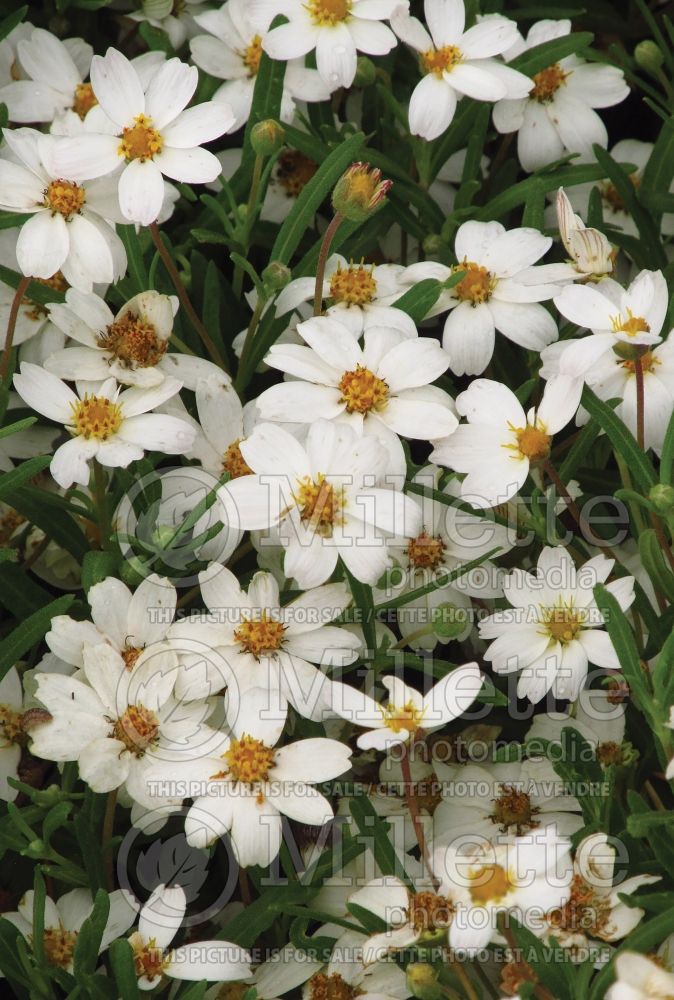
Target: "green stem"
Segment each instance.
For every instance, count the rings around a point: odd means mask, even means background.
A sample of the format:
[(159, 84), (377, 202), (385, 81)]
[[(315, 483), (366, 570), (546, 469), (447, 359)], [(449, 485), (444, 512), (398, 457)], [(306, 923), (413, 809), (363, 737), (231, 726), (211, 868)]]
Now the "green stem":
[(20, 306), (31, 280), (30, 276), (24, 276), (18, 283), (11, 306), (8, 321), (3, 352), (0, 361), (0, 379), (4, 380), (9, 367), (17, 318)]
[(257, 301), (246, 334), (238, 367), (237, 375), (235, 381), (235, 388), (239, 391), (244, 387), (247, 381), (244, 381), (246, 370), (254, 339), (255, 333), (260, 321), (266, 300), (258, 293)]
[[(246, 216), (244, 222), (241, 242), (244, 256), (248, 250), (252, 228), (257, 214), (257, 202), (264, 158), (259, 152), (255, 158), (253, 169), (250, 192), (246, 208)], [(237, 300), (241, 297), (243, 282), (243, 270), (236, 264), (232, 285), (234, 294)]]
[(422, 822), (419, 813), (419, 809), (411, 774), (410, 757), (410, 747), (407, 743), (403, 748), (403, 753), (400, 761), (406, 802), (413, 824), (422, 862), (426, 868), (435, 890), (438, 890), (440, 883), (433, 873), (430, 853), (426, 840)]
[(169, 251), (161, 238), (160, 232), (156, 222), (150, 224), (149, 229), (155, 246), (161, 258), (175, 288), (181, 303), (191, 323), (207, 350), (212, 360), (225, 371), (227, 370), (225, 363), (216, 346), (202, 322), (199, 318), (190, 300), (179, 273)]
[(342, 215), (337, 211), (324, 234), (320, 249), (315, 283), (313, 316), (320, 316), (322, 312), (323, 290), (323, 284), (326, 266), (329, 252), (332, 241), (337, 230), (343, 219)]
[(98, 460), (94, 458), (93, 462), (94, 482), (94, 496), (100, 539), (100, 548), (104, 550), (112, 547), (112, 526), (107, 497), (107, 475)]
[(108, 891), (112, 892), (115, 886), (114, 877), (114, 858), (111, 845), (111, 841), (113, 836), (114, 820), (117, 801), (117, 789), (114, 789), (108, 793), (102, 831), (101, 850), (104, 858), (105, 864)]

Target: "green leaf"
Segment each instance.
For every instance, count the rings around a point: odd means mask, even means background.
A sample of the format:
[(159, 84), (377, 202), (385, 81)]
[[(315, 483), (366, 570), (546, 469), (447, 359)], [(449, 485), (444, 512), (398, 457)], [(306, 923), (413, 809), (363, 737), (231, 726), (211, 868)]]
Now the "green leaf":
[[(45, 305), (51, 302), (65, 302), (65, 294), (47, 285), (43, 284), (36, 280), (31, 280), (25, 293), (25, 297), (34, 303), (41, 305)], [(15, 270), (0, 265), (0, 280), (16, 290), (24, 276)]]
[(135, 294), (144, 291), (150, 287), (147, 268), (143, 257), (143, 253), (140, 243), (140, 237), (136, 230), (134, 225), (117, 225), (117, 231), (125, 247), (128, 262), (127, 273), (132, 282)]
[(93, 910), (83, 923), (78, 934), (74, 951), (74, 970), (77, 977), (87, 973), (93, 973), (96, 968), (102, 939), (110, 912), (110, 897), (105, 890), (99, 889), (95, 896)]
[(0, 439), (10, 436), (31, 426), (36, 423), (38, 417), (28, 417), (12, 424), (8, 425), (3, 428), (0, 428)]
[(615, 980), (615, 958), (624, 952), (635, 951), (641, 953), (645, 953), (656, 950), (658, 945), (664, 941), (666, 937), (674, 931), (674, 909), (659, 915), (650, 920), (644, 920), (615, 951), (612, 956), (612, 961), (601, 970), (592, 985), (588, 1000), (604, 1000), (608, 986)]
[(358, 614), (358, 619), (363, 628), (366, 650), (366, 655), (374, 656), (377, 650), (376, 625), (372, 588), (358, 581), (343, 563), (345, 573)]
[(592, 44), (595, 36), (590, 32), (575, 32), (540, 44), (524, 52), (509, 63), (510, 67), (530, 77), (565, 58), (580, 52)]
[(473, 218), (484, 221), (489, 221), (504, 216), (520, 205), (525, 204), (532, 189), (537, 186), (542, 187), (546, 194), (557, 189), (561, 186), (568, 188), (578, 184), (583, 184), (604, 179), (605, 175), (603, 168), (593, 164), (567, 165), (549, 172), (543, 171), (521, 182), (512, 185), (489, 201), (485, 206), (473, 211)]
[(617, 655), (622, 672), (630, 688), (631, 693), (640, 710), (650, 718), (651, 712), (652, 697), (642, 668), (634, 635), (625, 615), (614, 596), (601, 584), (597, 584), (593, 589), (595, 600), (604, 620), (606, 628)]
[(419, 323), (426, 317), (437, 301), (443, 288), (442, 282), (429, 278), (418, 282), (392, 304), (396, 308), (401, 310), (408, 314), (415, 323)]
[(3, 917), (0, 916), (0, 970), (8, 980), (16, 982), (26, 989), (30, 988), (30, 982), (26, 976), (26, 971), (17, 956), (18, 952), (17, 945), (19, 940), (24, 940), (20, 930)]
[(358, 133), (339, 145), (324, 161), (310, 181), (306, 184), (280, 229), (269, 258), (287, 265), (299, 244), (303, 235), (313, 224), (315, 213), (333, 188), (348, 166), (357, 160), (365, 140), (363, 133)]
[(140, 1000), (141, 996), (138, 986), (132, 947), (126, 939), (121, 938), (111, 943), (108, 953), (114, 978), (119, 991), (119, 996), (127, 1000)]
[(138, 27), (139, 33), (151, 51), (157, 51), (164, 52), (167, 59), (175, 57), (176, 53), (167, 33), (161, 29), (151, 24), (147, 21), (142, 21)]
[(270, 927), (278, 917), (279, 907), (282, 911), (284, 904), (304, 903), (315, 891), (311, 887), (292, 882), (286, 885), (280, 885), (269, 888), (220, 930), (215, 938), (231, 941), (245, 948), (252, 947), (260, 935)]
[(672, 485), (674, 474), (674, 411), (673, 409), (668, 425), (663, 445), (660, 466), (660, 482), (664, 485)]
[(383, 875), (398, 877), (411, 886), (403, 862), (395, 850), (391, 836), (391, 826), (378, 816), (367, 796), (362, 795), (349, 799), (349, 809), (359, 831), (358, 837), (372, 853)]
[(10, 14), (0, 22), (0, 40), (6, 38), (15, 27), (21, 22), (28, 12), (28, 6), (25, 5), (20, 7)]
[(64, 595), (38, 611), (25, 620), (4, 639), (0, 643), (0, 681), (13, 664), (23, 656), (29, 649), (43, 638), (50, 626), (52, 618), (58, 615), (65, 614), (74, 601), (74, 595)]
[(38, 964), (42, 965), (45, 960), (44, 938), (46, 890), (45, 882), (40, 868), (36, 867), (34, 874), (33, 890), (34, 892), (32, 922), (32, 937), (31, 942), (34, 955)]
[[(71, 553), (78, 563), (82, 561), (89, 550), (89, 543), (80, 526), (73, 518), (68, 505), (62, 498), (43, 489), (27, 485), (12, 491), (11, 498), (11, 505), (30, 522), (43, 530), (55, 542)], [(59, 506), (63, 500), (64, 507)]]
[(644, 567), (657, 591), (663, 594), (672, 605), (674, 601), (674, 576), (665, 561), (662, 550), (654, 529), (650, 528), (640, 533), (638, 541), (639, 551)]
[(401, 607), (419, 598), (440, 588), (452, 583), (479, 566), (487, 560), (501, 551), (501, 547), (494, 547), (485, 554), (458, 567), (450, 572), (438, 572), (435, 579), (430, 583), (408, 591), (393, 599), (382, 603), (375, 606), (375, 612)]
[(662, 126), (649, 159), (644, 169), (641, 187), (644, 196), (657, 192), (668, 192), (674, 177), (674, 117), (670, 117)]
[(83, 589), (87, 594), (91, 587), (111, 576), (118, 576), (120, 568), (121, 553), (110, 551), (101, 551), (89, 550), (83, 559), (81, 580)]
[(583, 390), (581, 402), (584, 407), (607, 435), (613, 446), (620, 454), (628, 465), (630, 472), (639, 488), (646, 492), (658, 481), (653, 467), (633, 436), (627, 429), (624, 424), (615, 414), (610, 406), (598, 398), (594, 392), (586, 385)]
[(11, 470), (0, 475), (0, 500), (5, 501), (12, 496), (13, 492), (25, 483), (32, 479), (49, 466), (51, 459), (49, 456), (39, 456), (28, 460)]
[(633, 218), (641, 237), (639, 252), (641, 259), (638, 263), (645, 267), (666, 267), (667, 259), (659, 238), (659, 233), (651, 217), (638, 200), (635, 187), (631, 182), (628, 173), (599, 145), (595, 144), (593, 148), (597, 161), (615, 187), (625, 206), (625, 211)]

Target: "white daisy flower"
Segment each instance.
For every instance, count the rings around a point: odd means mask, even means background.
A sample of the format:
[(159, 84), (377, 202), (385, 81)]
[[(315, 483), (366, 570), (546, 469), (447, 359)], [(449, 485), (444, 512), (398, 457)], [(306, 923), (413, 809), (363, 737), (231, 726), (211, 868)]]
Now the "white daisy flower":
[[(426, 496), (418, 496), (423, 514), (422, 532), (416, 537), (390, 540), (387, 547), (397, 565), (387, 573), (386, 587), (377, 593), (383, 603), (384, 598), (398, 597), (441, 579), (465, 563), (478, 558), (496, 547), (502, 556), (514, 546), (515, 534), (509, 527)], [(465, 628), (456, 638), (459, 642), (465, 640), (472, 630), (472, 597), (483, 600), (502, 596), (502, 578), (505, 571), (488, 561), (452, 583), (444, 584), (422, 596), (409, 601), (397, 609), (397, 620), (401, 633), (413, 650), (432, 650), (442, 638), (442, 625), (447, 621), (445, 610), (449, 604), (458, 622), (465, 611)], [(411, 481), (437, 490), (442, 469), (427, 465)], [(441, 492), (448, 497), (456, 496), (458, 483), (451, 481)]]
[(146, 21), (153, 26), (166, 33), (174, 50), (178, 51), (184, 43), (198, 32), (197, 16), (207, 10), (207, 6), (200, 0), (147, 0), (142, 0), (141, 9), (125, 14), (131, 19), (139, 22)]
[(451, 310), (445, 322), (442, 344), (450, 356), (450, 369), (458, 375), (483, 373), (493, 355), (496, 329), (520, 347), (539, 352), (558, 337), (557, 326), (552, 316), (540, 303), (559, 292), (559, 284), (552, 284), (546, 267), (533, 267), (550, 247), (553, 241), (534, 229), (522, 228), (507, 231), (500, 223), (468, 221), (460, 226), (455, 237), (455, 252), (458, 262), (454, 267), (433, 263), (412, 264), (407, 270), (406, 281), (418, 281), (429, 276), (444, 281), (457, 271), (465, 272), (464, 277), (441, 298), (429, 315), (435, 315), (447, 309)]
[(93, 53), (93, 47), (80, 38), (59, 39), (49, 31), (26, 25), (31, 30), (16, 43), (16, 57), (24, 79), (15, 79), (0, 88), (0, 101), (7, 105), (10, 121), (17, 123), (48, 123), (70, 109), (83, 120), (96, 102), (90, 82), (86, 82)]
[(533, 754), (543, 750), (542, 740), (560, 747), (564, 728), (572, 728), (592, 747), (600, 764), (608, 766), (630, 757), (632, 753), (631, 746), (624, 743), (625, 729), (625, 708), (623, 703), (614, 701), (611, 692), (603, 688), (585, 688), (579, 692), (577, 701), (566, 710), (536, 714), (526, 737), (529, 753)]
[(41, 758), (58, 761), (77, 761), (80, 777), (96, 792), (108, 792), (122, 786), (131, 798), (146, 808), (181, 800), (158, 786), (174, 779), (179, 766), (217, 752), (224, 737), (204, 723), (212, 709), (205, 702), (193, 701), (188, 704), (178, 702), (172, 693), (179, 668), (167, 669), (161, 651), (156, 661), (149, 653), (144, 662), (129, 670), (123, 660), (106, 644), (83, 647), (83, 671), (73, 676), (36, 673), (36, 697), (51, 714), (51, 720), (31, 726), (31, 753)]
[(67, 380), (76, 371), (78, 382), (100, 382), (112, 376), (120, 383), (148, 388), (161, 384), (166, 378), (177, 377), (186, 388), (193, 389), (201, 378), (217, 376), (221, 385), (228, 378), (217, 366), (205, 359), (177, 353), (167, 353), (175, 316), (178, 309), (178, 298), (151, 290), (138, 293), (114, 315), (101, 297), (71, 289), (66, 292), (66, 303), (53, 303), (48, 308), (53, 323), (75, 343), (51, 355), (45, 363), (47, 370)]
[(476, 379), (456, 400), (457, 411), (469, 421), (460, 425), (449, 437), (436, 442), (430, 460), (466, 475), (460, 486), (460, 496), (475, 508), (493, 507), (510, 499), (521, 489), (533, 467), (549, 458), (552, 436), (572, 419), (579, 403), (581, 384), (576, 380), (563, 375), (547, 382), (540, 405), (525, 412), (515, 395), (504, 384), (486, 379)]
[[(544, 547), (539, 557), (535, 575), (520, 569), (514, 569), (504, 583), (504, 591), (511, 608), (496, 612), (480, 622), (478, 631), (483, 639), (492, 640), (484, 655), (497, 674), (521, 670), (516, 693), (536, 704), (550, 689), (556, 698), (575, 700), (585, 682), (589, 662), (608, 670), (620, 670), (620, 663), (593, 596), (593, 588), (599, 583), (604, 584), (614, 567), (614, 560), (598, 554), (577, 569), (566, 549), (558, 547)], [(625, 612), (634, 600), (634, 577), (626, 576), (605, 585)]]
[(458, 101), (465, 96), (488, 102), (525, 97), (531, 85), (529, 78), (494, 59), (512, 46), (518, 35), (516, 23), (504, 17), (485, 18), (465, 32), (465, 0), (425, 0), (424, 11), (428, 29), (416, 18), (410, 16), (406, 6), (398, 7), (391, 19), (391, 24), (399, 38), (419, 54), (423, 78), (413, 91), (409, 109), (410, 132), (430, 141), (441, 135), (452, 122)]
[(370, 730), (358, 737), (357, 744), (362, 750), (374, 749), (388, 752), (392, 747), (409, 742), (416, 734), (432, 732), (457, 718), (469, 708), (481, 690), (483, 682), (477, 663), (473, 662), (450, 671), (424, 695), (404, 683), (401, 679), (394, 676), (382, 677), (381, 681), (388, 693), (387, 705), (383, 706), (367, 695), (347, 685), (340, 685), (333, 695), (333, 711), (352, 723)]
[(570, 897), (562, 907), (548, 915), (549, 931), (547, 937), (554, 937), (562, 947), (579, 951), (579, 960), (584, 961), (593, 938), (608, 942), (622, 940), (636, 928), (646, 912), (638, 906), (629, 906), (618, 897), (624, 895), (629, 896), (642, 887), (660, 881), (660, 876), (645, 874), (614, 880), (616, 849), (608, 843), (607, 833), (598, 832), (581, 840), (575, 853)]
[(58, 140), (28, 128), (2, 130), (12, 154), (21, 162), (0, 159), (0, 208), (32, 216), (21, 228), (16, 245), (16, 255), (20, 269), (26, 275), (50, 280), (58, 271), (68, 283), (84, 291), (90, 291), (94, 283), (109, 283), (122, 277), (126, 270), (126, 252), (110, 221), (110, 196), (115, 193), (108, 180), (102, 179), (81, 184), (65, 178), (54, 163)]
[(312, 786), (344, 774), (350, 767), (350, 748), (334, 739), (320, 738), (303, 739), (275, 748), (281, 728), (271, 721), (264, 741), (249, 735), (251, 728), (260, 724), (260, 710), (263, 704), (258, 691), (241, 696), (239, 711), (231, 739), (224, 737), (223, 752), (194, 760), (187, 770), (194, 785), (191, 805), (185, 821), (186, 840), (193, 846), (205, 847), (225, 833), (229, 834), (237, 863), (243, 867), (258, 865), (265, 867), (278, 855), (282, 838), (282, 814), (301, 823), (320, 827), (333, 818), (333, 810), (327, 799)]
[(18, 61), (18, 55), (17, 48), (19, 41), (30, 38), (32, 32), (35, 28), (33, 24), (23, 20), (13, 28), (0, 42), (0, 85), (3, 89), (5, 85), (23, 78), (25, 74)]
[(220, 372), (217, 376), (201, 379), (197, 382), (195, 396), (199, 421), (199, 432), (190, 455), (198, 459), (203, 468), (218, 478), (226, 471), (232, 479), (252, 473), (240, 452), (240, 444), (252, 430), (257, 416), (254, 402), (243, 406), (236, 391), (230, 383), (225, 383)]
[[(408, 8), (408, 0), (310, 0), (306, 3), (301, 0), (253, 0), (250, 4), (250, 17), (252, 22), (259, 25), (264, 32), (261, 46), (273, 59), (289, 61), (304, 56), (315, 49), (318, 73), (330, 90), (351, 86), (356, 72), (358, 50), (369, 55), (385, 55), (398, 44), (395, 35), (382, 21), (390, 18), (399, 7)], [(280, 13), (286, 16), (288, 23), (267, 31), (275, 15)]]
[[(583, 158), (594, 159), (592, 148), (595, 143), (605, 148), (609, 142), (606, 128), (594, 108), (606, 108), (622, 102), (630, 93), (622, 71), (616, 67), (598, 63), (590, 63), (577, 56), (569, 56), (535, 74), (528, 95), (520, 95), (518, 100), (504, 99), (495, 105), (493, 115), (494, 125), (500, 133), (518, 132), (518, 154), (521, 165), (529, 173), (572, 153), (579, 153)], [(542, 20), (532, 26), (525, 42), (522, 38), (507, 55), (511, 58), (553, 39), (562, 37), (571, 33), (571, 20)]]
[(164, 198), (164, 176), (188, 183), (203, 183), (214, 180), (222, 170), (218, 158), (200, 146), (218, 137), (231, 128), (234, 120), (231, 110), (220, 102), (206, 102), (185, 110), (197, 87), (199, 71), (175, 58), (169, 60), (153, 75), (145, 89), (136, 69), (122, 53), (110, 47), (105, 56), (93, 56), (91, 68), (91, 79), (100, 107), (110, 121), (111, 134), (87, 135), (62, 139), (55, 150), (55, 165), (60, 174), (79, 181), (102, 176), (125, 164), (119, 176), (118, 189), (121, 211), (127, 221), (149, 226), (158, 219)]
[[(407, 314), (391, 305), (407, 290), (402, 281), (406, 268), (397, 264), (366, 265), (349, 262), (339, 254), (333, 254), (326, 263), (322, 294), (322, 298), (330, 302), (324, 313), (350, 329), (357, 339), (370, 327), (391, 328), (402, 331), (409, 336), (416, 336), (416, 329), (412, 320)], [(276, 301), (276, 311), (279, 317), (314, 298), (315, 277), (300, 277), (290, 282), (281, 292)]]
[(12, 666), (0, 682), (0, 801), (15, 801), (19, 791), (9, 785), (7, 778), (18, 779), (18, 769), (23, 747), (27, 741), (22, 722), (24, 703), (21, 680), (16, 667)]
[[(72, 974), (75, 947), (84, 921), (91, 915), (94, 903), (91, 894), (88, 889), (76, 888), (62, 895), (56, 902), (48, 895), (44, 902), (44, 924), (42, 944), (46, 963), (50, 966)], [(115, 890), (109, 894), (110, 909), (99, 947), (99, 956), (115, 940), (125, 934), (136, 919), (137, 907), (131, 894), (124, 890)], [(33, 890), (29, 890), (22, 896), (16, 912), (4, 912), (3, 918), (10, 921), (30, 944), (33, 936), (35, 898)]]
[(72, 438), (56, 450), (50, 466), (51, 475), (61, 487), (67, 488), (76, 482), (86, 486), (89, 481), (89, 461), (94, 458), (102, 464), (111, 467), (126, 467), (133, 461), (141, 459), (146, 449), (161, 451), (167, 454), (182, 454), (192, 446), (196, 432), (185, 420), (165, 414), (148, 412), (177, 393), (182, 385), (178, 380), (166, 377), (160, 385), (147, 389), (134, 387), (120, 392), (114, 378), (106, 379), (92, 395), (84, 391), (79, 396), (56, 376), (38, 366), (23, 362), (19, 374), (14, 376), (15, 388), (24, 401), (37, 412), (65, 426)]
[(634, 951), (626, 950), (617, 955), (615, 959), (615, 971), (616, 979), (608, 989), (605, 995), (605, 1000), (658, 1000), (674, 994), (674, 973), (663, 967), (658, 961)]
[(557, 361), (559, 372), (580, 378), (591, 371), (596, 362), (617, 345), (651, 346), (660, 342), (660, 335), (667, 312), (669, 297), (666, 281), (661, 271), (642, 270), (625, 290), (611, 278), (604, 279), (596, 286), (574, 284), (566, 286), (555, 296), (554, 304), (563, 316), (580, 327), (591, 329), (594, 336), (564, 342), (541, 356), (547, 366), (549, 357)]
[(138, 986), (141, 990), (154, 990), (165, 976), (179, 980), (206, 980), (220, 982), (229, 982), (248, 979), (251, 973), (249, 953), (237, 945), (223, 940), (191, 941), (177, 948), (169, 948), (183, 921), (187, 905), (187, 898), (183, 887), (160, 884), (140, 910), (138, 929), (128, 939), (133, 950)]
[[(257, 33), (249, 15), (249, 5), (243, 0), (229, 0), (219, 8), (195, 15), (196, 25), (209, 34), (198, 34), (190, 40), (190, 50), (193, 62), (200, 68), (216, 78), (226, 80), (213, 95), (213, 100), (220, 100), (230, 106), (236, 119), (230, 131), (234, 131), (246, 123), (250, 114), (255, 83), (262, 53), (262, 36)], [(332, 89), (325, 84), (316, 70), (306, 68), (302, 59), (288, 61), (284, 77), (280, 116), (282, 121), (291, 122), (295, 113), (295, 100), (314, 102), (328, 100)]]
[(387, 474), (386, 457), (377, 438), (369, 436), (358, 438), (352, 427), (317, 418), (309, 429), (304, 447), (289, 432), (273, 424), (260, 424), (240, 446), (242, 457), (255, 474), (238, 478), (222, 487), (219, 494), (226, 511), (226, 523), (249, 531), (277, 527), (286, 550), (284, 571), (287, 578), (295, 578), (302, 589), (319, 585), (330, 577), (340, 556), (350, 572), (359, 580), (372, 584), (379, 579), (389, 560), (385, 545), (385, 534), (417, 534), (420, 529), (421, 511), (416, 502), (395, 489), (380, 488)]
[(582, 827), (581, 805), (557, 775), (550, 761), (542, 760), (511, 763), (478, 765), (470, 763), (461, 769), (459, 779), (466, 793), (460, 796), (451, 793), (442, 799), (434, 811), (434, 845), (450, 844), (456, 837), (472, 834), (496, 843), (553, 825), (558, 834), (570, 836)]
[[(223, 678), (218, 671), (220, 662), (206, 662), (204, 671), (200, 673), (196, 696), (203, 697), (229, 684), (227, 718), (232, 725), (238, 711), (238, 696), (252, 688), (275, 692), (274, 701), (282, 727), (289, 703), (304, 717), (321, 719), (329, 691), (322, 668), (346, 666), (357, 659), (362, 646), (359, 636), (330, 624), (352, 602), (351, 594), (344, 583), (333, 583), (309, 590), (285, 606), (281, 606), (279, 587), (271, 573), (257, 571), (245, 592), (232, 572), (218, 563), (212, 563), (199, 577), (200, 589), (209, 613), (195, 613), (175, 623), (169, 630), (170, 640), (179, 646), (193, 642), (218, 651), (227, 665), (228, 677)], [(178, 679), (177, 691), (184, 696), (196, 697), (188, 675)], [(258, 736), (258, 723), (250, 723), (249, 735)], [(203, 662), (203, 657), (196, 655), (197, 662)]]
[(411, 337), (393, 329), (370, 327), (364, 332), (364, 345), (361, 349), (351, 331), (334, 317), (322, 316), (300, 323), (296, 329), (308, 346), (274, 345), (265, 358), (266, 364), (293, 377), (266, 390), (255, 400), (261, 419), (303, 424), (308, 418), (336, 420), (352, 427), (358, 436), (365, 434), (389, 436), (387, 432), (422, 440), (444, 437), (452, 432), (458, 424), (451, 398), (446, 392), (430, 384), (447, 370), (449, 357), (436, 341), (430, 338)]

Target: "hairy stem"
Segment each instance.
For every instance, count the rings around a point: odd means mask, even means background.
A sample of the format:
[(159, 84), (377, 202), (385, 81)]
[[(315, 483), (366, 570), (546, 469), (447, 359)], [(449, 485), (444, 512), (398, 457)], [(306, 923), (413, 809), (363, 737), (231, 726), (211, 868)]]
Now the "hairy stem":
[(0, 379), (4, 379), (8, 371), (17, 319), (20, 306), (29, 284), (31, 280), (30, 276), (23, 276), (19, 282), (11, 305), (7, 327), (3, 352), (0, 361)]
[(334, 216), (324, 234), (320, 249), (315, 284), (313, 316), (320, 316), (322, 311), (323, 291), (323, 285), (326, 265), (331, 244), (335, 234), (343, 219), (338, 211)]

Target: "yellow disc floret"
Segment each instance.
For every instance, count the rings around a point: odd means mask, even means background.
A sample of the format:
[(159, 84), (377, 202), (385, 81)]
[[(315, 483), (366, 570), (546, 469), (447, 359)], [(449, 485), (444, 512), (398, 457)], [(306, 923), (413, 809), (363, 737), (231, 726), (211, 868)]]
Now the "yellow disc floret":
[(432, 73), (440, 78), (445, 72), (449, 72), (464, 59), (461, 50), (456, 46), (452, 45), (448, 45), (437, 49), (431, 49), (426, 51), (421, 54), (421, 62), (423, 71), (427, 74)]
[(274, 764), (275, 750), (253, 737), (244, 734), (238, 739), (233, 739), (228, 750), (222, 755), (228, 767), (228, 774), (234, 781), (249, 784), (266, 781), (271, 769)]
[(345, 501), (342, 489), (334, 486), (326, 480), (324, 475), (319, 473), (315, 479), (307, 477), (298, 482), (296, 491), (293, 495), (299, 508), (302, 521), (318, 533), (326, 537), (331, 535), (333, 526), (341, 521), (341, 514)]
[(474, 262), (464, 261), (452, 268), (454, 273), (465, 272), (464, 276), (452, 289), (453, 294), (462, 302), (469, 302), (474, 306), (487, 302), (491, 297), (495, 284), (494, 280), (490, 272), (484, 267)]
[(348, 19), (352, 6), (352, 0), (308, 0), (306, 7), (315, 25), (324, 26), (333, 26)]
[(158, 130), (152, 126), (152, 118), (141, 114), (134, 118), (134, 126), (124, 128), (121, 142), (118, 148), (118, 154), (124, 157), (128, 162), (138, 159), (142, 162), (151, 159), (163, 149), (163, 138)]
[(238, 626), (234, 633), (234, 638), (240, 645), (244, 651), (250, 653), (257, 658), (264, 653), (270, 653), (279, 649), (283, 641), (286, 628), (284, 624), (271, 618), (263, 611), (259, 619), (255, 620), (245, 620)]
[(330, 279), (330, 291), (329, 296), (334, 303), (342, 303), (360, 305), (364, 305), (373, 301), (376, 295), (377, 285), (373, 275), (373, 267), (367, 268), (362, 264), (358, 265), (350, 264), (347, 268), (343, 269), (340, 264)]
[(118, 404), (104, 397), (85, 395), (81, 400), (72, 404), (73, 414), (72, 424), (75, 434), (83, 437), (88, 440), (92, 438), (104, 441), (117, 432), (121, 426), (123, 418), (121, 408)]
[(559, 64), (553, 64), (532, 77), (534, 85), (530, 92), (529, 97), (541, 103), (547, 103), (551, 101), (556, 93), (565, 82), (570, 73), (563, 70)]
[(72, 110), (83, 120), (91, 109), (99, 103), (94, 93), (91, 83), (80, 83), (75, 88)]
[(168, 349), (168, 341), (159, 339), (153, 324), (143, 320), (136, 314), (129, 310), (123, 317), (109, 325), (106, 331), (98, 339), (98, 346), (103, 349), (112, 353), (125, 368), (150, 367), (157, 365)]
[(51, 182), (45, 190), (43, 204), (54, 214), (61, 214), (65, 219), (69, 219), (73, 216), (80, 213), (86, 201), (86, 192), (84, 188), (73, 182), (62, 179), (58, 179)]
[(131, 705), (116, 721), (113, 728), (113, 737), (123, 743), (126, 749), (137, 757), (142, 757), (148, 748), (156, 741), (159, 731), (159, 721), (155, 713), (141, 705)]
[(373, 410), (380, 410), (384, 408), (389, 398), (389, 391), (387, 383), (378, 377), (368, 369), (358, 365), (355, 370), (344, 373), (338, 385), (341, 392), (340, 402), (344, 403), (349, 414), (355, 412), (366, 414)]

